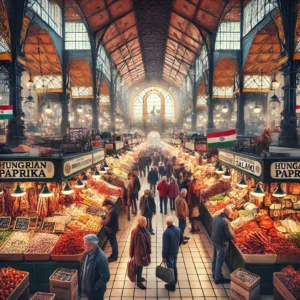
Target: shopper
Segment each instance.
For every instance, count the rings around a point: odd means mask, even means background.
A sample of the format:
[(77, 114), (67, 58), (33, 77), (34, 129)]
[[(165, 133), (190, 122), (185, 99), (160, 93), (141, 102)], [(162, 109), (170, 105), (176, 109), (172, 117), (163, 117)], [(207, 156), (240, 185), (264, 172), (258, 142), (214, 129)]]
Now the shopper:
[(96, 235), (90, 234), (84, 237), (84, 244), (86, 253), (83, 260), (81, 271), (81, 300), (103, 300), (106, 289), (106, 285), (110, 278), (110, 273), (108, 265), (108, 261), (103, 251), (98, 247), (99, 240)]
[(156, 213), (156, 206), (155, 201), (152, 195), (151, 194), (150, 190), (146, 189), (144, 192), (144, 195), (141, 197), (140, 201), (140, 205), (141, 215), (145, 217), (147, 222), (147, 228), (151, 235), (155, 235), (154, 234), (152, 226), (152, 218)]
[(166, 176), (164, 176), (163, 175), (162, 180), (157, 186), (157, 190), (159, 191), (160, 205), (160, 213), (163, 213), (163, 204), (164, 206), (164, 214), (167, 215), (167, 202), (169, 190), (169, 184), (166, 182), (167, 180)]
[(150, 256), (151, 254), (151, 238), (147, 229), (146, 228), (147, 224), (146, 217), (140, 216), (138, 220), (138, 224), (135, 229), (132, 230), (131, 235), (129, 254), (131, 258), (133, 258), (136, 265), (137, 279), (137, 285), (140, 289), (145, 290), (146, 286), (141, 283), (147, 281), (142, 276), (143, 267), (148, 266), (151, 262)]
[(196, 233), (200, 231), (197, 227), (197, 223), (199, 219), (199, 214), (200, 194), (200, 190), (198, 189), (197, 182), (196, 178), (194, 178), (191, 183), (190, 186), (188, 193), (188, 198), (189, 216), (189, 220), (191, 224), (191, 233)]
[(148, 152), (148, 156), (147, 154), (146, 159), (147, 171), (149, 174), (150, 167), (152, 163), (152, 160), (150, 155)]
[(167, 266), (172, 269), (174, 270), (174, 281), (170, 283), (165, 285), (165, 288), (170, 291), (175, 291), (177, 282), (178, 281), (177, 262), (177, 258), (180, 245), (183, 243), (183, 236), (181, 231), (179, 227), (174, 226), (174, 218), (171, 216), (167, 216), (166, 221), (167, 229), (164, 231), (163, 236), (163, 245), (162, 254), (163, 262), (166, 262)]
[(163, 178), (161, 177), (165, 176), (165, 168), (162, 162), (161, 163), (160, 161), (158, 170), (160, 178)]
[(126, 213), (128, 221), (130, 221), (130, 200), (128, 196), (128, 189), (126, 187), (124, 181), (121, 186), (121, 192), (120, 197), (122, 205), (122, 208)]
[(230, 240), (233, 240), (235, 236), (234, 230), (231, 226), (230, 220), (233, 216), (233, 212), (231, 208), (225, 208), (222, 213), (217, 216), (213, 218), (211, 239), (213, 244), (213, 254), (212, 271), (212, 275), (214, 280), (216, 284), (223, 284), (231, 282), (229, 279), (225, 279), (222, 273), (222, 267), (225, 260), (226, 250), (228, 246)]
[(117, 242), (116, 235), (119, 229), (118, 218), (118, 212), (116, 207), (114, 203), (110, 200), (107, 199), (103, 201), (102, 206), (103, 207), (107, 209), (107, 213), (105, 218), (102, 222), (103, 228), (104, 226), (104, 231), (111, 245), (112, 249), (112, 253), (108, 260), (110, 262), (116, 261), (118, 258), (118, 246)]
[[(188, 206), (185, 198), (187, 194), (187, 190), (186, 189), (182, 189), (180, 192), (180, 194), (176, 197), (175, 202), (175, 211), (176, 215), (179, 220), (179, 227), (181, 230), (183, 235), (185, 240), (188, 240), (189, 238), (185, 236), (184, 237), (184, 233), (186, 226), (186, 220), (188, 216)], [(188, 241), (184, 241), (183, 244), (186, 244), (187, 242)]]
[(178, 196), (179, 192), (179, 188), (174, 178), (172, 178), (170, 179), (169, 194), (168, 194), (170, 201), (170, 211), (175, 210), (175, 198)]
[(144, 176), (145, 178), (146, 174), (146, 157), (142, 154), (140, 158), (139, 159), (138, 165), (139, 165), (140, 178), (142, 178)]
[(168, 182), (170, 182), (170, 180), (173, 174), (173, 167), (171, 163), (170, 162), (166, 165), (166, 169), (165, 171), (167, 178)]
[(156, 190), (156, 185), (159, 179), (158, 173), (156, 168), (151, 167), (151, 169), (149, 173), (148, 174), (148, 178), (147, 176), (148, 182), (150, 185), (150, 189), (154, 196), (155, 196)]

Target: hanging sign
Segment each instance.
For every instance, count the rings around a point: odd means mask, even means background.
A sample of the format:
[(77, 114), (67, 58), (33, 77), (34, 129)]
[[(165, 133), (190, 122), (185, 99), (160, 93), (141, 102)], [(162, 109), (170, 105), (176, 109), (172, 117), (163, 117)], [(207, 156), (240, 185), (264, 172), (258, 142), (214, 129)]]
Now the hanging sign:
[(230, 164), (230, 165), (234, 165), (235, 159), (234, 160), (234, 155), (232, 153), (224, 152), (226, 151), (219, 150), (218, 157), (218, 159), (222, 162)]
[(0, 161), (0, 178), (7, 179), (14, 179), (18, 178), (27, 179), (41, 179), (46, 178), (50, 179), (54, 177), (55, 170), (53, 162), (48, 161)]
[(194, 151), (195, 150), (195, 146), (194, 142), (185, 142), (185, 148), (189, 150)]
[(272, 178), (275, 179), (282, 179), (289, 180), (296, 179), (300, 179), (300, 162), (275, 162), (271, 164), (271, 169), (270, 173)]
[(262, 171), (262, 167), (261, 163), (257, 161), (250, 158), (243, 157), (241, 156), (235, 155), (235, 166), (239, 169), (240, 169), (257, 177), (261, 177)]
[(105, 149), (108, 150), (114, 150), (114, 144), (112, 143), (106, 143), (105, 145)]
[(47, 232), (51, 233), (54, 232), (55, 224), (57, 223), (53, 222), (48, 222), (44, 221), (41, 228), (41, 232)]
[(85, 154), (87, 155), (82, 155), (64, 162), (63, 167), (63, 173), (65, 177), (69, 176), (82, 170), (85, 169), (89, 168), (93, 163), (93, 154)]
[(8, 230), (11, 222), (11, 217), (0, 217), (0, 230)]
[(94, 153), (93, 154), (93, 164), (95, 164), (104, 160), (105, 158), (105, 154), (104, 150), (100, 150)]
[(124, 142), (120, 141), (115, 141), (115, 150), (119, 150), (124, 148)]
[(17, 217), (16, 220), (14, 227), (14, 230), (24, 231), (28, 231), (30, 223), (30, 218), (21, 217)]

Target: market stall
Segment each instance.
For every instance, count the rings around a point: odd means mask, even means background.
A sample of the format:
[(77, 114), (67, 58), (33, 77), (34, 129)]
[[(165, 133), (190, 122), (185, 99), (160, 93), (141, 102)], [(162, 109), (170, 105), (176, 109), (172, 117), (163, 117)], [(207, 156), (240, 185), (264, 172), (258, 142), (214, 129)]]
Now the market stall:
[(107, 197), (119, 205), (120, 189), (100, 178), (107, 172), (104, 166), (105, 151), (102, 149), (79, 154), (53, 157), (29, 156), (1, 155), (0, 160), (1, 169), (0, 176), (1, 180), (0, 199), (0, 267), (6, 267), (10, 266), (16, 269), (30, 272), (30, 292), (49, 290), (49, 277), (58, 267), (62, 267), (80, 270), (81, 261), (84, 255), (83, 236), (89, 233), (97, 234), (100, 241), (100, 247), (104, 247), (106, 239), (100, 220), (105, 216), (105, 212), (102, 208), (102, 203)]
[(227, 206), (231, 206), (234, 210), (234, 220), (231, 222), (236, 234), (234, 242), (230, 243), (227, 259), (230, 268), (234, 270), (240, 267), (261, 276), (261, 290), (263, 294), (272, 294), (272, 273), (280, 270), (289, 264), (299, 267), (300, 263), (300, 188), (300, 163), (294, 158), (284, 157), (266, 157), (250, 155), (231, 151), (219, 150), (218, 157), (219, 164), (215, 167), (215, 175), (211, 174), (210, 178), (218, 178), (218, 182), (211, 185), (202, 187), (201, 200), (201, 215), (203, 223), (210, 235), (213, 216), (217, 215)]

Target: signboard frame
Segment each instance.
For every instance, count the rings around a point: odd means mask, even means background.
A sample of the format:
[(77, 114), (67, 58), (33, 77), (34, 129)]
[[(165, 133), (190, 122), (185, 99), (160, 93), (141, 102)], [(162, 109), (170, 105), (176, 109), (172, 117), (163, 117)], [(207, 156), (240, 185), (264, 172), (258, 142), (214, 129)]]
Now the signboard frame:
[[(13, 230), (20, 231), (27, 231), (29, 230), (30, 222), (31, 218), (29, 217), (17, 217), (14, 225)], [(23, 219), (28, 220), (27, 229), (20, 229), (16, 228), (17, 224), (18, 224), (18, 220), (20, 220)]]
[(11, 217), (9, 216), (3, 216), (1, 217), (0, 218), (0, 223), (1, 225), (1, 220), (4, 219), (9, 219), (8, 227), (6, 228), (7, 227), (3, 228), (5, 227), (0, 227), (0, 231), (5, 231), (9, 230), (11, 222)]

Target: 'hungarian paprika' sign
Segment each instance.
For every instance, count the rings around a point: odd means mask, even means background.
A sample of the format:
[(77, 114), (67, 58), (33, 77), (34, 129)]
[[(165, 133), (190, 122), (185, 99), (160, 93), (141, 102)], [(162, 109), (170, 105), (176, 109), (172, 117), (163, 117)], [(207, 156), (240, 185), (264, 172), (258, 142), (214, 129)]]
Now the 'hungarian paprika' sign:
[(274, 179), (282, 179), (289, 180), (296, 179), (300, 179), (300, 162), (275, 162), (271, 164), (271, 177)]
[(24, 179), (39, 179), (48, 178), (50, 179), (54, 177), (55, 171), (54, 164), (49, 161), (0, 161), (0, 178), (7, 179), (21, 178)]

